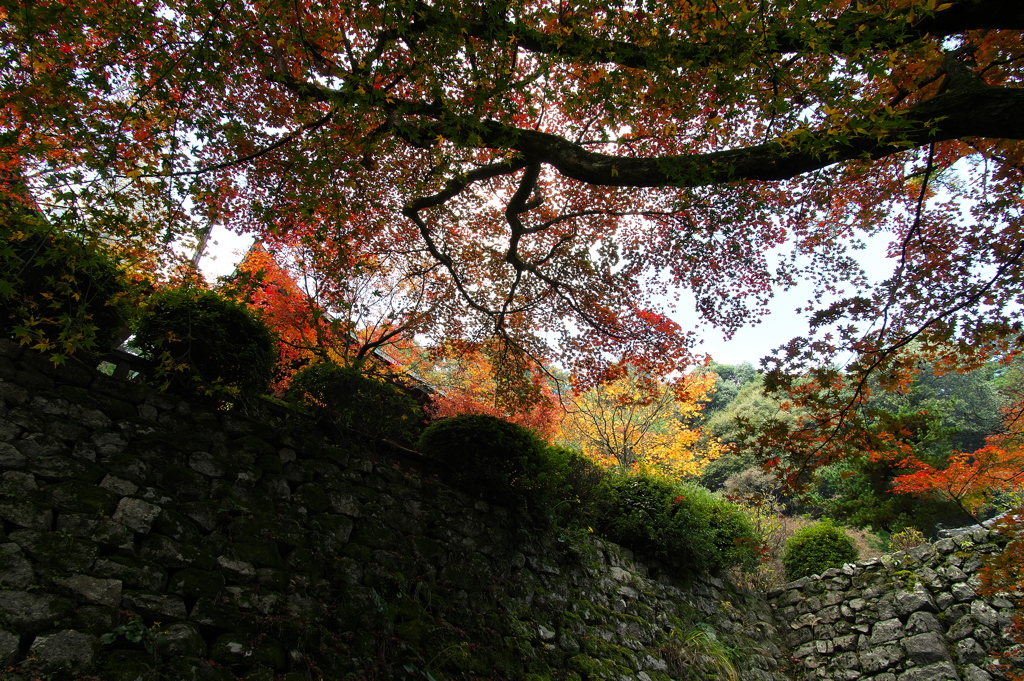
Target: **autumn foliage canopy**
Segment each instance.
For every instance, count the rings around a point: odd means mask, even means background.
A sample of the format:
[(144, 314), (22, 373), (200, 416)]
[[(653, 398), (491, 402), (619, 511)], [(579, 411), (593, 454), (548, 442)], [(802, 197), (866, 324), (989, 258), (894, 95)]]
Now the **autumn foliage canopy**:
[[(773, 292), (806, 280), (815, 288), (806, 307), (811, 328), (768, 361), (769, 386), (825, 396), (814, 433), (839, 432), (849, 424), (849, 380), (873, 371), (894, 386), (906, 377), (900, 352), (912, 338), (932, 360), (952, 368), (1018, 349), (1024, 327), (1008, 313), (1023, 297), (1021, 214), (1024, 7), (1016, 0), (887, 0), (871, 3), (824, 0), (650, 2), (405, 0), (384, 3), (184, 0), (70, 2), (0, 1), (0, 200), (36, 204), (62, 228), (91, 234), (115, 245), (137, 270), (165, 277), (179, 276), (191, 248), (215, 222), (252, 233), (324, 285), (323, 298), (340, 302), (349, 273), (380, 274), (401, 299), (388, 323), (434, 341), (500, 342), (522, 361), (558, 362), (572, 372), (583, 390), (607, 379), (620, 361), (658, 377), (693, 361), (696, 335), (670, 319), (675, 293), (683, 289), (702, 321), (730, 333), (760, 316)], [(895, 269), (880, 281), (869, 281), (851, 254), (865, 240), (886, 242)], [(857, 358), (839, 382), (832, 358), (851, 352)], [(799, 444), (800, 431), (774, 434)]]

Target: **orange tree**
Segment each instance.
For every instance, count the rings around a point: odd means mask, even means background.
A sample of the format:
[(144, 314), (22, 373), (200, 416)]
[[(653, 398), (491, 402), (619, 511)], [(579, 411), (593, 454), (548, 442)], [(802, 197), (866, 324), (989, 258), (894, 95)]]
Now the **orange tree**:
[[(445, 339), (497, 338), (525, 357), (560, 361), (585, 387), (608, 377), (613, 357), (660, 376), (692, 358), (693, 335), (667, 320), (668, 291), (686, 286), (704, 320), (729, 332), (759, 316), (772, 291), (804, 279), (814, 285), (812, 331), (769, 362), (768, 386), (794, 390), (819, 418), (808, 427), (768, 433), (793, 445), (795, 467), (829, 458), (827, 443), (849, 430), (866, 373), (881, 372), (886, 387), (906, 379), (899, 351), (913, 338), (939, 362), (971, 363), (1020, 343), (1022, 327), (1003, 312), (1024, 294), (1022, 285), (1021, 192), (1024, 6), (1016, 0), (886, 0), (864, 4), (838, 0), (698, 0), (682, 3), (569, 0), (314, 2), (307, 0), (99, 0), (89, 3), (0, 0), (0, 188), (7, 201), (23, 201), (22, 180), (42, 208), (80, 226), (103, 225), (104, 237), (158, 271), (171, 245), (201, 239), (212, 220), (275, 241), (324, 249), (317, 276), (344, 272), (385, 254), (422, 281), (435, 315), (430, 326)], [(867, 235), (889, 240), (895, 271), (873, 286), (849, 252)], [(843, 379), (828, 359), (847, 350), (858, 356)]]
[(624, 469), (643, 468), (662, 472), (676, 478), (699, 475), (704, 466), (722, 453), (722, 446), (715, 438), (702, 441), (700, 430), (689, 426), (709, 398), (716, 377), (708, 374), (696, 374), (669, 381), (663, 381), (641, 374), (627, 367), (622, 367), (620, 376), (611, 382), (574, 395), (562, 426), (561, 441), (574, 447), (604, 466)]
[[(549, 369), (525, 362), (525, 358), (510, 356), (503, 344), (490, 343), (480, 345), (462, 344), (441, 346), (431, 350), (406, 354), (405, 369), (432, 388), (428, 413), (433, 420), (463, 414), (483, 414), (498, 417), (533, 430), (543, 439), (550, 442), (558, 433), (564, 412), (559, 387), (560, 380), (551, 374)], [(514, 380), (504, 379), (510, 374), (519, 376)], [(508, 368), (510, 361), (518, 366)]]
[(426, 332), (433, 317), (430, 297), (423, 287), (424, 282), (392, 267), (388, 259), (372, 259), (365, 255), (363, 261), (341, 271), (327, 271), (325, 276), (312, 276), (323, 269), (314, 266), (324, 255), (323, 245), (295, 247), (282, 244), (272, 252), (258, 242), (246, 254), (228, 285), (229, 290), (263, 312), (266, 322), (277, 333), (280, 356), (276, 388), (283, 388), (295, 371), (312, 361), (329, 361), (369, 372), (386, 373), (402, 360), (384, 353), (397, 346), (411, 347), (415, 334)]

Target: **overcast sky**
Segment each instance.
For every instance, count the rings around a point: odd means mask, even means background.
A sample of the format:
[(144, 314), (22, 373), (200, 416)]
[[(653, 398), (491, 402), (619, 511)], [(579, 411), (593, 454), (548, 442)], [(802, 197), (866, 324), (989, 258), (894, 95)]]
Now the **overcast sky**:
[[(805, 306), (810, 293), (810, 287), (798, 287), (790, 291), (777, 293), (770, 306), (772, 313), (756, 325), (741, 329), (727, 342), (719, 329), (705, 328), (701, 333), (704, 342), (697, 350), (710, 354), (713, 359), (723, 364), (737, 364), (747, 360), (756, 366), (760, 358), (794, 337), (806, 334), (808, 330), (806, 318), (795, 313), (796, 308)], [(232, 273), (236, 264), (253, 242), (253, 237), (238, 235), (219, 226), (214, 229), (206, 252), (199, 265), (209, 281)], [(861, 261), (869, 264), (869, 275), (878, 280), (892, 271), (891, 262), (884, 258), (884, 244), (880, 242), (871, 246)], [(685, 329), (693, 329), (699, 322), (696, 313), (691, 309), (681, 311), (673, 317)]]

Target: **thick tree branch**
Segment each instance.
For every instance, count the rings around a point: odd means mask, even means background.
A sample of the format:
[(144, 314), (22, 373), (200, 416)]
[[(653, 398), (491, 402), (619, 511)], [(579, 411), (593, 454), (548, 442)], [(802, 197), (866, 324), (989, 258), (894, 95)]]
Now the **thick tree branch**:
[[(703, 41), (673, 40), (666, 36), (659, 37), (657, 48), (650, 48), (631, 41), (602, 39), (576, 27), (565, 27), (563, 32), (545, 32), (528, 25), (506, 20), (502, 17), (468, 18), (452, 23), (451, 17), (435, 8), (422, 5), (417, 10), (418, 19), (405, 26), (408, 33), (420, 33), (439, 25), (450, 26), (453, 32), (504, 45), (514, 41), (521, 49), (579, 63), (611, 64), (640, 69), (658, 69), (681, 64), (698, 67), (727, 61), (736, 54), (736, 45), (728, 39), (745, 35), (738, 31), (717, 32)], [(865, 30), (875, 37), (872, 48), (895, 48), (928, 36), (944, 37), (972, 30), (995, 29), (1024, 30), (1024, 5), (1017, 0), (962, 0), (949, 9), (912, 20), (909, 8), (887, 15), (849, 10), (835, 17), (833, 34), (791, 28), (752, 33), (747, 36), (752, 46), (758, 45), (759, 51), (775, 53), (820, 53), (824, 51), (841, 54), (849, 50), (850, 38)], [(905, 30), (895, 32), (890, 29), (894, 26), (905, 26)]]
[[(1024, 118), (1018, 114), (1024, 109), (1024, 90), (983, 87), (966, 91), (950, 91), (903, 110), (885, 130), (872, 123), (855, 123), (841, 129), (809, 130), (789, 141), (780, 138), (765, 144), (709, 153), (638, 158), (609, 155), (590, 151), (559, 136), (539, 131), (517, 129), (491, 121), (475, 125), (465, 120), (466, 142), (475, 134), (486, 147), (517, 150), (527, 163), (543, 163), (553, 166), (563, 175), (592, 185), (630, 187), (703, 186), (745, 180), (777, 181), (787, 179), (840, 162), (857, 159), (877, 159), (934, 142), (971, 137), (1024, 139)], [(420, 139), (431, 139), (445, 132), (450, 136), (459, 129), (460, 121), (443, 118), (439, 122), (406, 127), (406, 133)]]

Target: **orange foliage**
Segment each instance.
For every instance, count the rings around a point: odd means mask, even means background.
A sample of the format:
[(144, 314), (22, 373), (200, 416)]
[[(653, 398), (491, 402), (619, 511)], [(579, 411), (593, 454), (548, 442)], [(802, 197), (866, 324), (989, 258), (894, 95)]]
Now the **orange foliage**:
[(714, 386), (713, 374), (690, 375), (671, 381), (662, 381), (623, 366), (620, 376), (609, 383), (581, 392), (573, 397), (571, 410), (563, 424), (562, 441), (575, 447), (603, 466), (627, 469), (641, 467), (676, 477), (698, 475), (704, 466), (723, 452), (721, 445), (714, 440), (700, 447), (701, 435), (700, 430), (686, 425), (702, 408)]
[(531, 429), (546, 441), (552, 442), (559, 431), (563, 410), (547, 376), (535, 370), (530, 372), (527, 383), (515, 395), (504, 391), (496, 380), (494, 366), (485, 353), (478, 350), (454, 359), (445, 360), (438, 369), (424, 372), (424, 377), (437, 391), (432, 395), (429, 410), (431, 417), (436, 419), (463, 414), (485, 414), (498, 417)]
[(990, 444), (970, 454), (958, 452), (949, 457), (947, 468), (938, 469), (912, 458), (905, 460), (902, 465), (908, 468), (918, 468), (915, 472), (899, 476), (894, 481), (893, 491), (904, 494), (928, 495), (939, 494), (957, 503), (962, 509), (971, 514), (989, 498), (992, 492), (1010, 490), (1024, 481), (1024, 453), (1017, 449), (1007, 449)]
[[(986, 556), (980, 574), (982, 582), (981, 596), (991, 597), (1001, 593), (1024, 592), (1024, 527), (1020, 524), (1024, 518), (1024, 507), (1019, 507), (1002, 518), (994, 527), (1008, 537), (1009, 542), (1001, 553)], [(1003, 662), (1011, 666), (1008, 677), (1009, 681), (1024, 681), (1024, 649), (1019, 646), (1015, 649), (1012, 648), (1003, 654)], [(1019, 643), (1024, 644), (1024, 612), (1018, 607), (1009, 632), (1010, 636)]]

